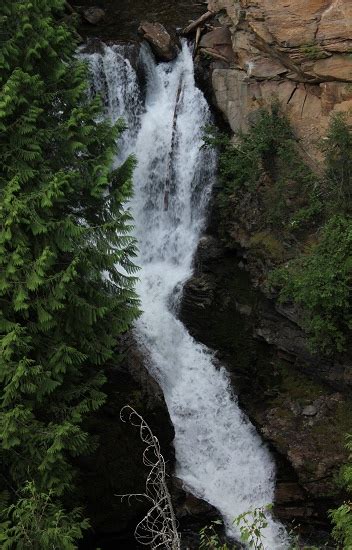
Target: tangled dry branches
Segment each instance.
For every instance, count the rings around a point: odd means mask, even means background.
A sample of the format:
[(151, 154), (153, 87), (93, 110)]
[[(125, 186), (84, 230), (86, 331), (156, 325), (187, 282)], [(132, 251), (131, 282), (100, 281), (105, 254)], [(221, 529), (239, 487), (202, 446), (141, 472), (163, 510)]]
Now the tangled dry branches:
[(160, 451), (160, 445), (158, 439), (153, 434), (149, 426), (141, 416), (130, 406), (126, 406), (121, 409), (120, 417), (123, 422), (129, 421), (131, 425), (138, 427), (141, 440), (146, 446), (143, 455), (143, 464), (147, 466), (150, 470), (146, 482), (145, 493), (139, 494), (119, 495), (123, 498), (142, 497), (148, 500), (151, 504), (151, 508), (143, 519), (137, 526), (135, 530), (135, 538), (141, 545), (148, 546), (153, 550), (157, 549), (174, 550), (180, 550), (180, 537), (177, 530), (177, 523), (166, 481), (166, 474), (165, 461)]

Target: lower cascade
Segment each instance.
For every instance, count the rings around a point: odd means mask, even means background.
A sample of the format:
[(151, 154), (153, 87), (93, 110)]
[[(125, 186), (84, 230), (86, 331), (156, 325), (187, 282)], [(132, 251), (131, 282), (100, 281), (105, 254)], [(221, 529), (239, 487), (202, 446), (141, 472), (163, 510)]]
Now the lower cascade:
[[(177, 59), (171, 63), (156, 64), (147, 46), (141, 46), (136, 71), (131, 64), (132, 50), (127, 46), (104, 46), (101, 53), (87, 55), (93, 76), (92, 93), (100, 92), (105, 100), (107, 113), (115, 122), (122, 115), (128, 127), (120, 149), (119, 160), (132, 152), (138, 160), (134, 181), (134, 198), (130, 205), (135, 221), (135, 235), (138, 241), (139, 255), (136, 262), (141, 268), (137, 287), (143, 312), (135, 327), (136, 340), (147, 352), (149, 369), (162, 388), (175, 431), (176, 474), (191, 492), (217, 508), (223, 516), (228, 534), (239, 539), (240, 531), (232, 522), (236, 516), (274, 502), (275, 468), (271, 456), (250, 422), (241, 411), (231, 389), (225, 369), (217, 367), (212, 352), (194, 340), (177, 317), (177, 307), (182, 294), (182, 286), (192, 273), (192, 260), (204, 225), (208, 203), (216, 170), (216, 155), (203, 146), (204, 127), (211, 121), (210, 110), (202, 93), (195, 85), (192, 52), (185, 42)], [(266, 550), (280, 550), (288, 547), (284, 528), (269, 516), (267, 528), (262, 532)]]

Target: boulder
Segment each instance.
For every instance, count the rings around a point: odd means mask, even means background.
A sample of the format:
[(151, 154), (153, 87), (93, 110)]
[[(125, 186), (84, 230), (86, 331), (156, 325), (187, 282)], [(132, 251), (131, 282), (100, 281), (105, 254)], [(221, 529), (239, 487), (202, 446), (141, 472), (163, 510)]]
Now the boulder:
[(101, 23), (105, 17), (105, 11), (98, 7), (94, 6), (84, 10), (83, 13), (84, 19), (88, 22), (93, 25), (97, 25)]
[(171, 61), (177, 57), (178, 52), (178, 48), (175, 41), (166, 30), (164, 26), (159, 23), (153, 23), (145, 21), (141, 23), (138, 31), (150, 45), (156, 57), (159, 61)]

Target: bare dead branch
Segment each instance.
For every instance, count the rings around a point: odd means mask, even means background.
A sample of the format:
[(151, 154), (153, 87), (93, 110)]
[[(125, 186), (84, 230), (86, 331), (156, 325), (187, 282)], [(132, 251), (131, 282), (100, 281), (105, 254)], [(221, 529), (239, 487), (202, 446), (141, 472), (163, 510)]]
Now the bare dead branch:
[(141, 494), (118, 495), (122, 499), (127, 498), (129, 502), (132, 497), (142, 497), (149, 501), (152, 505), (147, 514), (137, 526), (135, 530), (135, 538), (141, 545), (148, 546), (153, 550), (159, 549), (172, 550), (180, 550), (180, 537), (177, 528), (177, 522), (173, 508), (171, 497), (166, 482), (166, 474), (165, 461), (161, 453), (159, 441), (153, 434), (149, 426), (141, 416), (130, 406), (124, 406), (120, 413), (120, 417), (123, 422), (128, 422), (133, 426), (139, 428), (140, 439), (146, 446), (143, 452), (143, 464), (147, 466), (150, 470), (146, 480), (145, 493)]

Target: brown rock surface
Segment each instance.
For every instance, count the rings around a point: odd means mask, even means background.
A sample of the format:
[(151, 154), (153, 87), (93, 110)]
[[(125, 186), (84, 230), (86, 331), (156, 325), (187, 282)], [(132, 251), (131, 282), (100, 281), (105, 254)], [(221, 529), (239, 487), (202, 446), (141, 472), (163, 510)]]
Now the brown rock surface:
[(351, 82), (352, 80), (352, 58), (346, 56), (340, 55), (335, 55), (329, 58), (317, 61), (313, 66), (313, 70), (316, 75), (328, 80), (339, 80)]
[(145, 21), (140, 24), (139, 32), (143, 37), (150, 44), (153, 51), (158, 60), (163, 61), (171, 61), (177, 57), (177, 47), (174, 41), (163, 25), (159, 23), (153, 23)]
[[(352, 105), (352, 88), (349, 84), (352, 80), (352, 2), (348, 0), (273, 0), (208, 0), (208, 8), (218, 14), (218, 20), (231, 31), (233, 52), (236, 63), (228, 68), (213, 62), (212, 83), (216, 102), (234, 132), (247, 129), (249, 114), (261, 107), (268, 107), (274, 97), (278, 98), (287, 114), (308, 158), (319, 160), (318, 142), (326, 133), (331, 115), (338, 112), (348, 113)], [(207, 42), (206, 34), (202, 41)]]
[(329, 396), (324, 395), (310, 402), (301, 398), (291, 399), (277, 398), (277, 405), (267, 411), (262, 432), (280, 451), (288, 457), (298, 475), (301, 486), (314, 498), (336, 494), (336, 485), (334, 477), (336, 473), (336, 465), (343, 463), (346, 458), (346, 453), (343, 447), (343, 438), (341, 433), (344, 422), (341, 417), (345, 414), (344, 398), (340, 394), (336, 393)]
[(218, 54), (224, 58), (230, 64), (234, 63), (235, 57), (232, 47), (231, 33), (227, 27), (218, 27), (203, 36), (200, 41), (199, 48), (206, 51), (213, 50)]

